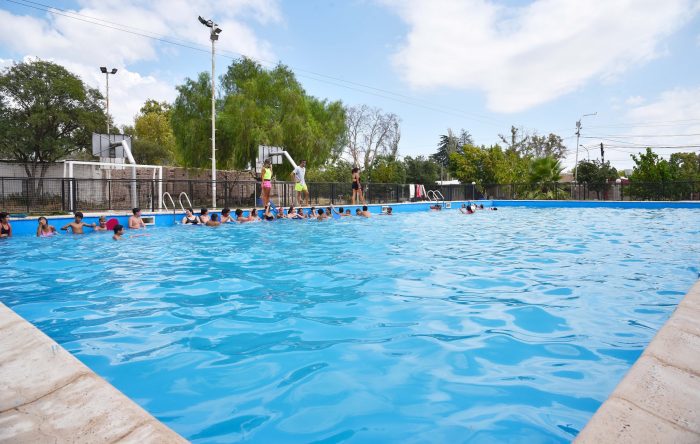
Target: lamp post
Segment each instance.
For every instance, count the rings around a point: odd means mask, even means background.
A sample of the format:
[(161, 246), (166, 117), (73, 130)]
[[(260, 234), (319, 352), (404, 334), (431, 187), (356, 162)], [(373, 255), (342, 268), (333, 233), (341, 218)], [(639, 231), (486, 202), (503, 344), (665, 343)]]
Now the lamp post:
[(222, 31), (213, 20), (206, 20), (200, 16), (198, 16), (199, 22), (210, 29), (210, 38), (212, 45), (212, 75), (211, 73), (212, 91), (211, 103), (212, 109), (212, 133), (211, 137), (212, 155), (212, 206), (216, 208), (216, 179), (215, 136), (215, 120), (216, 116), (215, 105), (215, 43), (218, 39), (219, 35)]
[(109, 110), (109, 78), (110, 74), (112, 75), (116, 74), (118, 70), (115, 67), (108, 71), (107, 67), (100, 67), (101, 72), (106, 75), (106, 102), (107, 124), (107, 134), (109, 138), (110, 131)]
[(476, 182), (473, 181), (471, 184), (472, 186), (472, 200), (475, 200), (475, 188)]
[(597, 111), (593, 113), (587, 114), (582, 115), (576, 123), (576, 133), (577, 139), (576, 143), (577, 147), (576, 151), (575, 170), (575, 174), (574, 181), (576, 184), (577, 180), (577, 176), (578, 154), (579, 142), (581, 126), (581, 121), (584, 117), (597, 115)]
[(589, 150), (586, 146), (582, 145), (578, 145), (582, 148), (586, 150), (587, 154), (587, 158), (590, 163), (590, 154)]

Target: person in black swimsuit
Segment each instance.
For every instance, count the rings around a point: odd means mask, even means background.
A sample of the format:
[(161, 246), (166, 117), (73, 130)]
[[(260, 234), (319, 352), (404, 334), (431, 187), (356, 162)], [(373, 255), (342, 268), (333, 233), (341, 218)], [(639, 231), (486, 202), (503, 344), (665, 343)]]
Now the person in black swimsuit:
[(200, 221), (198, 217), (193, 214), (193, 212), (192, 208), (187, 208), (185, 211), (185, 216), (182, 220), (182, 224), (191, 224), (196, 225), (200, 223)]
[(0, 212), (0, 238), (7, 238), (12, 237), (12, 228), (9, 222), (9, 214), (5, 212)]
[(360, 181), (360, 169), (356, 167), (352, 169), (352, 196), (351, 201), (352, 205), (354, 205), (358, 196), (364, 206), (365, 202), (362, 185)]

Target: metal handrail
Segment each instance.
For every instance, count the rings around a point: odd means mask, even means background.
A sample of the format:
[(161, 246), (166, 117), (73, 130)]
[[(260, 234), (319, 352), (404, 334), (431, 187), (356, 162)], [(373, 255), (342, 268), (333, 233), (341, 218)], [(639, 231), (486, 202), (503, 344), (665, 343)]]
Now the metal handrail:
[(192, 204), (186, 192), (182, 191), (184, 192), (181, 192), (178, 199), (181, 206), (183, 213), (185, 210), (185, 208), (182, 202), (182, 197), (184, 196), (187, 200), (188, 204), (188, 208), (192, 208)]
[(176, 210), (174, 201), (172, 197), (169, 192), (165, 192), (164, 194), (163, 192), (163, 206), (167, 212), (168, 210), (167, 203), (165, 200), (165, 199), (167, 196), (170, 200), (172, 204), (173, 214), (175, 214), (175, 210)]

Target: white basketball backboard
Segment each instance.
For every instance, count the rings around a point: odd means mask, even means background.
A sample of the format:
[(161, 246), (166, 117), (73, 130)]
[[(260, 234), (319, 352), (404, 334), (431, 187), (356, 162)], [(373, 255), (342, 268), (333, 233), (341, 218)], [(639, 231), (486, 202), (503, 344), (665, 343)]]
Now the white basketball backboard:
[(123, 148), (121, 145), (111, 146), (125, 140), (131, 145), (131, 137), (119, 134), (109, 134), (111, 135), (94, 133), (92, 135), (92, 153), (93, 155), (102, 159), (106, 158), (117, 159), (122, 159), (121, 164), (126, 156)]
[(273, 165), (278, 165), (283, 163), (283, 156), (281, 155), (284, 149), (280, 147), (259, 145), (258, 150), (258, 157), (256, 161), (256, 172), (260, 173), (264, 161), (269, 158)]

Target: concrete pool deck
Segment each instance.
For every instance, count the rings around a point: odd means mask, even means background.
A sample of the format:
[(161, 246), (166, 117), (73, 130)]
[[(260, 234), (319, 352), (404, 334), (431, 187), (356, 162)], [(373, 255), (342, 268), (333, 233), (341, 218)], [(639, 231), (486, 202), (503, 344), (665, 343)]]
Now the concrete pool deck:
[(660, 329), (637, 361), (609, 397), (601, 406), (574, 442), (580, 444), (608, 442), (621, 443), (700, 443), (700, 281), (698, 281), (685, 296), (664, 326)]
[(0, 443), (59, 443), (63, 442), (140, 443), (187, 443), (184, 439), (152, 416), (27, 321), (0, 302), (0, 349), (2, 356), (0, 363)]

